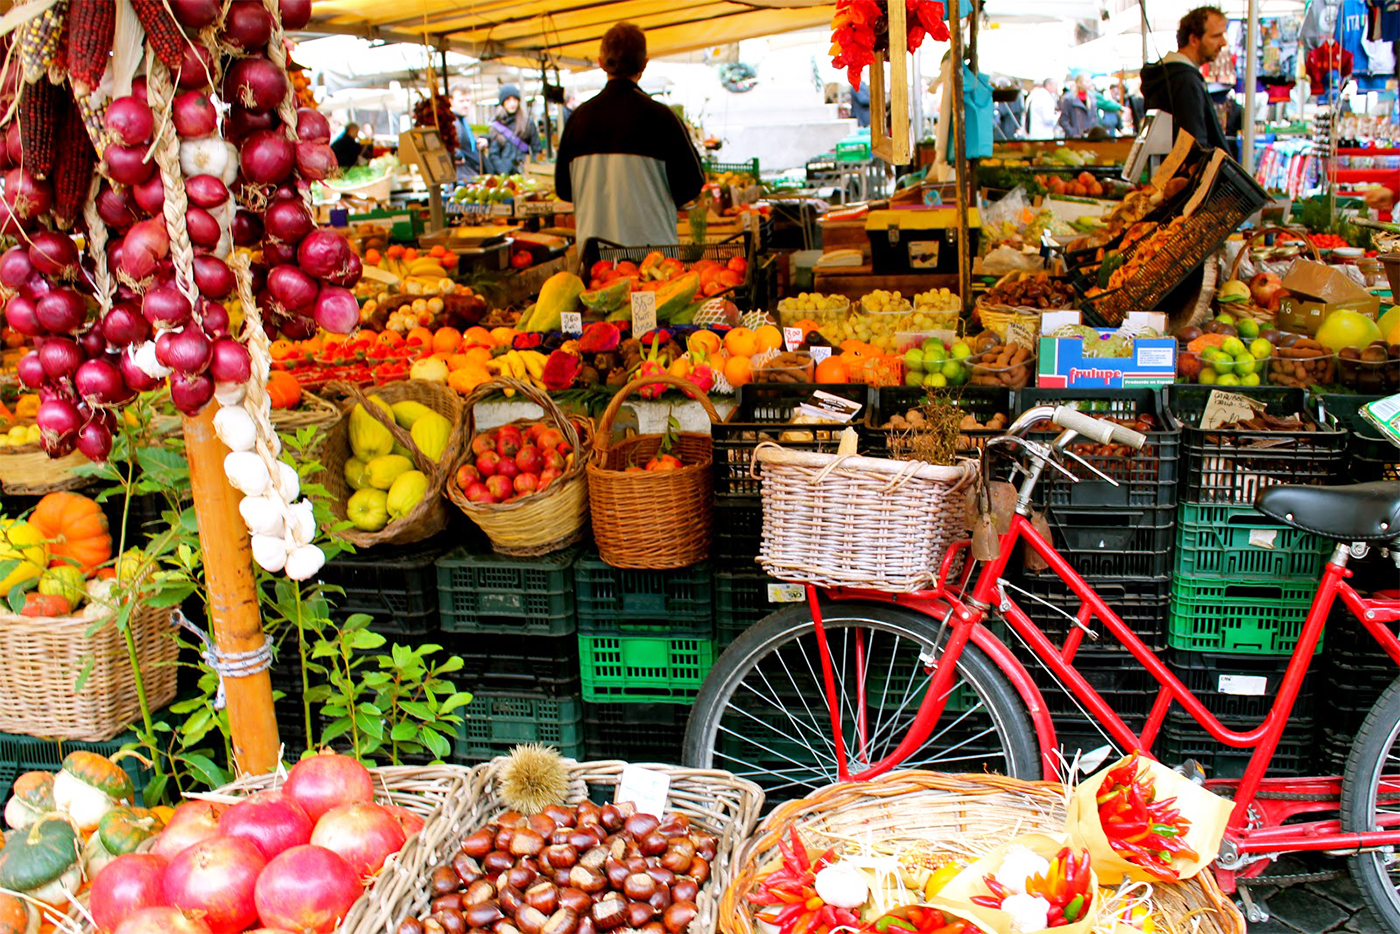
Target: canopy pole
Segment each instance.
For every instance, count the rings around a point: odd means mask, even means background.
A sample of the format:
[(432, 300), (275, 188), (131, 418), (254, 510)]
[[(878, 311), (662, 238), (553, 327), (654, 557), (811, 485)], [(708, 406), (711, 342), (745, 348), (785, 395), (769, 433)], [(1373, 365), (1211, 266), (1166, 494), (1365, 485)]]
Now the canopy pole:
[(911, 101), (914, 105), (912, 114), (914, 143), (913, 150), (917, 152), (918, 143), (923, 138), (923, 103), (921, 93), (922, 84), (921, 67), (921, 59), (919, 51), (915, 51), (913, 55), (911, 89)]
[[(228, 451), (214, 432), (214, 416), (219, 406), (209, 405), (198, 416), (182, 418), (194, 508), (199, 534), (208, 599), (210, 634), (219, 653), (251, 653), (263, 649), (265, 642), (253, 572), (250, 540), (238, 507), (240, 496), (229, 483), (222, 464)], [(237, 774), (266, 774), (279, 764), (280, 741), (274, 710), (269, 669), (254, 675), (223, 678)]]
[(441, 48), (440, 54), (442, 81), (442, 92), (444, 96), (450, 100), (450, 93), (448, 79), (448, 65), (446, 55), (446, 48)]
[(1149, 38), (1150, 26), (1149, 19), (1146, 7), (1146, 0), (1139, 0), (1141, 35), (1142, 33), (1142, 60), (1145, 66), (1149, 61)]
[(1241, 125), (1241, 163), (1247, 172), (1253, 175), (1255, 164), (1255, 126), (1257, 67), (1260, 21), (1258, 0), (1249, 0), (1247, 29), (1245, 43), (1246, 66), (1245, 87), (1245, 108)]
[(968, 211), (969, 201), (967, 186), (969, 166), (966, 154), (966, 138), (963, 72), (963, 44), (960, 0), (949, 0), (948, 9), (951, 43), (952, 87), (952, 105), (950, 109), (954, 152), (956, 204), (958, 220), (958, 260), (959, 292), (965, 314), (969, 308), (971, 285), (969, 246), (970, 236)]

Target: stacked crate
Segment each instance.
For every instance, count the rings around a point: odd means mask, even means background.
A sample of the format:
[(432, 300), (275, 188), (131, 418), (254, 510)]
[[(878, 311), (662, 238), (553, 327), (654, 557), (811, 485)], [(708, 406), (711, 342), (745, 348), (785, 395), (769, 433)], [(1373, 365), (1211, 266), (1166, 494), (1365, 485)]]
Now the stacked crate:
[[(1211, 393), (1210, 386), (1172, 386), (1168, 405), (1183, 427), (1185, 464), (1180, 508), (1167, 663), (1229, 730), (1246, 731), (1259, 725), (1272, 705), (1309, 608), (1331, 545), (1323, 539), (1270, 520), (1252, 507), (1256, 496), (1269, 485), (1280, 483), (1323, 484), (1341, 482), (1345, 465), (1345, 435), (1323, 424), (1321, 431), (1266, 432), (1200, 427)], [(1185, 712), (1174, 708), (1164, 725), (1161, 758), (1173, 763), (1190, 757), (1202, 762), (1213, 777), (1240, 777), (1253, 751), (1218, 744)], [(1299, 774), (1310, 769), (1318, 716), (1313, 687), (1319, 677), (1314, 670), (1305, 682), (1270, 767), (1273, 774)], [(1301, 391), (1274, 387), (1246, 391), (1276, 415), (1303, 413), (1318, 417)]]

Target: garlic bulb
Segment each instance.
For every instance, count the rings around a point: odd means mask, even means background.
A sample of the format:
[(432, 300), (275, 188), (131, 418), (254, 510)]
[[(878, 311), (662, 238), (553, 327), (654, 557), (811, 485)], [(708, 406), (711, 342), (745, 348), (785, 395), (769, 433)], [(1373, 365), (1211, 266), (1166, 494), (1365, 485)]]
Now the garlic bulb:
[(285, 524), (283, 504), (274, 495), (247, 496), (239, 503), (239, 510), (251, 534), (280, 538), (284, 533)]
[(258, 496), (268, 489), (271, 481), (267, 467), (257, 454), (249, 451), (235, 451), (225, 457), (224, 466), (225, 472), (231, 484), (246, 496)]
[(309, 579), (314, 575), (324, 566), (325, 558), (324, 554), (316, 545), (303, 545), (286, 557), (285, 568), (288, 577), (293, 580), (303, 581)]
[(260, 567), (271, 573), (282, 571), (286, 564), (288, 557), (288, 552), (283, 538), (260, 535), (254, 535), (251, 540), (251, 547), (254, 559)]
[(147, 340), (132, 351), (132, 359), (138, 369), (154, 379), (162, 379), (170, 375), (174, 371), (160, 363), (156, 356), (155, 341)]
[(312, 504), (309, 499), (304, 499), (287, 507), (286, 514), (286, 521), (289, 533), (298, 546), (310, 545), (315, 538), (316, 528)]
[[(204, 174), (216, 176), (222, 180), (228, 169), (228, 163), (232, 160), (235, 174), (238, 168), (237, 149), (230, 153), (230, 149), (223, 139), (217, 136), (210, 136), (198, 139), (186, 139), (181, 142), (179, 148), (179, 159), (182, 172), (186, 178)], [(227, 179), (224, 184), (231, 184), (233, 179)]]
[(816, 874), (814, 881), (815, 890), (824, 902), (835, 907), (853, 909), (860, 907), (869, 899), (870, 892), (869, 885), (863, 872), (859, 869), (847, 863), (838, 862), (824, 868)]
[(277, 465), (279, 472), (280, 491), (286, 503), (292, 503), (300, 496), (299, 480), (296, 470), (291, 465), (278, 460)]
[(242, 402), (246, 393), (246, 385), (241, 383), (218, 382), (215, 389), (215, 397), (221, 406), (236, 406)]
[(221, 408), (214, 416), (214, 427), (216, 435), (231, 451), (237, 452), (252, 451), (255, 442), (256, 430), (252, 417), (241, 407), (229, 406)]

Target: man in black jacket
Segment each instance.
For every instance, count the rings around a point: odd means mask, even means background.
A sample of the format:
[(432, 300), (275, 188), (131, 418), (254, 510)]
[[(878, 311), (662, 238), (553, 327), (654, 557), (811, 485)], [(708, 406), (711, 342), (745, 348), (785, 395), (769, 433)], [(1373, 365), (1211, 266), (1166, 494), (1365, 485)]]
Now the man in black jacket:
[(1180, 22), (1177, 37), (1179, 51), (1166, 55), (1161, 62), (1147, 65), (1141, 70), (1142, 90), (1147, 110), (1158, 109), (1172, 114), (1175, 129), (1189, 132), (1201, 146), (1230, 151), (1219, 119), (1212, 105), (1201, 70), (1202, 66), (1214, 60), (1226, 44), (1227, 19), (1217, 7), (1201, 7), (1188, 12)]
[(701, 162), (679, 118), (666, 106), (651, 99), (637, 84), (647, 64), (645, 36), (639, 28), (624, 21), (610, 28), (601, 41), (599, 64), (611, 79), (599, 94), (578, 106), (563, 129), (556, 165), (555, 184), (559, 197), (573, 202), (579, 243), (597, 236), (626, 246), (678, 243), (677, 208), (697, 197), (705, 181)]

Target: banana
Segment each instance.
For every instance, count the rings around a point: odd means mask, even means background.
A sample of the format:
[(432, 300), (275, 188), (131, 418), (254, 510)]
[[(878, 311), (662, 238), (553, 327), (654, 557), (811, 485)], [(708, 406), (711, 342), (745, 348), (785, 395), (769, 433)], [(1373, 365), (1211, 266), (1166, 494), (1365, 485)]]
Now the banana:
[(432, 257), (416, 259), (409, 267), (409, 275), (443, 278), (446, 273), (436, 258)]
[(524, 381), (527, 375), (527, 371), (526, 366), (519, 351), (512, 349), (503, 358), (509, 371), (509, 375), (513, 378)]
[(525, 368), (532, 381), (542, 378), (543, 371), (547, 358), (535, 351), (521, 352), (520, 356), (524, 363)]

